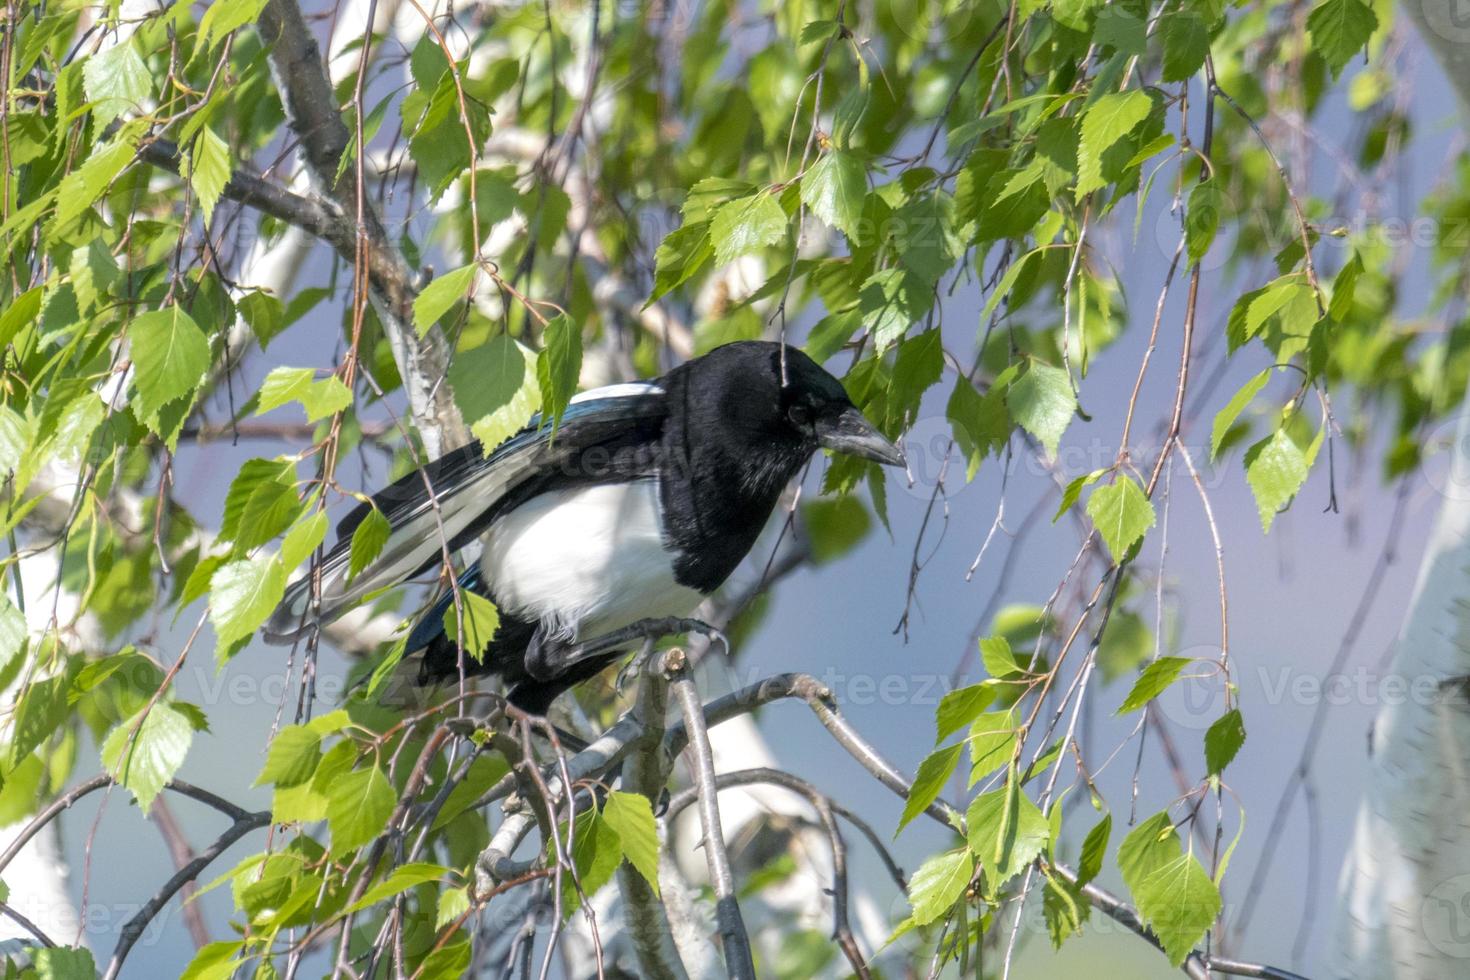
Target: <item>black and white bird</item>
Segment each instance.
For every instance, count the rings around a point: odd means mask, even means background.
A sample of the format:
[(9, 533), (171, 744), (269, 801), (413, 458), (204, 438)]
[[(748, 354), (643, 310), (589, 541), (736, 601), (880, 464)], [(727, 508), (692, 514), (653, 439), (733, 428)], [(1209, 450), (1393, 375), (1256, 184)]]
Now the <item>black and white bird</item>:
[[(767, 341), (724, 345), (647, 383), (619, 384), (583, 392), (572, 399), (555, 431), (537, 419), (488, 455), (474, 442), (397, 481), (346, 516), (337, 529), (338, 541), (321, 563), (319, 600), (312, 604), (310, 575), (292, 585), (264, 629), (269, 640), (288, 643), (314, 625), (332, 621), (372, 595), (440, 565), (444, 540), (453, 552), (482, 537), (482, 556), (460, 577), (460, 586), (490, 598), (499, 611), (499, 625), (486, 650), (460, 658), (456, 637), (446, 636), (442, 617), (455, 600), (449, 589), (419, 621), (407, 640), (406, 654), (423, 649), (419, 683), (456, 678), (462, 660), (468, 673), (501, 675), (515, 706), (542, 715), (559, 694), (608, 667), (629, 645), (598, 642), (652, 620), (688, 615), (724, 582), (751, 549), (789, 481), (817, 449), (824, 448), (890, 465), (903, 465), (902, 453), (857, 410), (839, 381), (798, 349), (785, 348), (784, 383), (781, 345)], [(372, 506), (385, 516), (392, 531), (376, 560), (348, 579), (351, 536)]]

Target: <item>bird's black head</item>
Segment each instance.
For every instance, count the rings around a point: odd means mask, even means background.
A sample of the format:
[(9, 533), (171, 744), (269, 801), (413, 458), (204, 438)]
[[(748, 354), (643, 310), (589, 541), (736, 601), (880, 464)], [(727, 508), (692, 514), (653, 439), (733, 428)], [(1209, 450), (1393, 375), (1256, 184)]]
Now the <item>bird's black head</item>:
[(787, 345), (783, 372), (781, 345), (773, 342), (751, 341), (726, 344), (685, 365), (687, 387), (685, 395), (691, 414), (722, 435), (733, 450), (761, 454), (774, 453), (794, 460), (797, 465), (820, 447), (896, 466), (904, 464), (900, 450), (880, 433), (853, 404), (840, 382), (803, 352)]

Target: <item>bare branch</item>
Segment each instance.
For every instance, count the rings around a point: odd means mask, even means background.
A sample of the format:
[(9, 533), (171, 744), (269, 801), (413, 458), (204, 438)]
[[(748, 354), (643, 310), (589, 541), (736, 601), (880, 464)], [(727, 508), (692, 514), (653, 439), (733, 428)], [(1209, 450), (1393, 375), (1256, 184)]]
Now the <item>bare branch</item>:
[(665, 660), (665, 670), (681, 709), (692, 750), (689, 766), (698, 789), (704, 850), (716, 898), (716, 913), (728, 977), (754, 979), (755, 975), (749, 940), (736, 898), (733, 877), (723, 838), (718, 805), (713, 760), (703, 709), (685, 658), (680, 651), (670, 651)]
[[(872, 829), (804, 780), (783, 771), (766, 768), (755, 768), (735, 772), (719, 774), (716, 778), (716, 789), (721, 790), (732, 787), (765, 784), (782, 787), (805, 797), (816, 811), (830, 844), (833, 863), (833, 937), (843, 950), (858, 977), (868, 980), (870, 973), (851, 929), (848, 914), (848, 882), (845, 844), (834, 815), (840, 813), (865, 829), (872, 839)], [(686, 790), (670, 801), (665, 818), (670, 821), (697, 798), (697, 789)], [(884, 846), (875, 841), (880, 854), (895, 877), (900, 888), (905, 888), (905, 883)]]
[(245, 813), (212, 844), (197, 857), (173, 875), (133, 918), (124, 924), (120, 936), (102, 980), (115, 980), (127, 955), (152, 919), (182, 887), (194, 881), (204, 869), (241, 837), (254, 830), (267, 826), (270, 822), (270, 812)]
[(4, 902), (0, 902), (0, 914), (11, 919), (32, 935), (43, 945), (49, 948), (54, 948), (58, 945), (28, 918), (21, 913)]

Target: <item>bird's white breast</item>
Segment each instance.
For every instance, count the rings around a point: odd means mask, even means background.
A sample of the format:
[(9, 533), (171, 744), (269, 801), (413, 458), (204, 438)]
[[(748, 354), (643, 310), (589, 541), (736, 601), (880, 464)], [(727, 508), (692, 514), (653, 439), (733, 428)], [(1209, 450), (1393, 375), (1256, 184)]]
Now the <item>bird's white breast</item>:
[(499, 605), (523, 619), (541, 621), (567, 639), (589, 639), (646, 618), (688, 615), (704, 597), (697, 591), (676, 583), (673, 572), (674, 555), (663, 545), (657, 482), (649, 478), (633, 482), (579, 487), (540, 494), (495, 521), (487, 531), (480, 566)]

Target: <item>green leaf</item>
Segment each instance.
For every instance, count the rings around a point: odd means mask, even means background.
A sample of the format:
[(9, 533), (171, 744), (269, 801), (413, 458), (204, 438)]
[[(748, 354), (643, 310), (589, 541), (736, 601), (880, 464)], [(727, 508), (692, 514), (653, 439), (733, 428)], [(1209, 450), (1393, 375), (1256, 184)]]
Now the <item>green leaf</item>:
[(974, 857), (967, 847), (929, 857), (915, 872), (909, 882), (908, 893), (912, 911), (912, 917), (916, 925), (926, 925), (942, 917), (963, 896), (974, 871)]
[(1271, 369), (1266, 368), (1256, 374), (1239, 390), (1216, 416), (1213, 423), (1211, 438), (1211, 458), (1217, 457), (1227, 434), (1242, 413), (1266, 385), (1270, 377)]
[(493, 337), (486, 343), (470, 350), (457, 352), (450, 366), (449, 379), (464, 417), (471, 422), (471, 429), (487, 454), (505, 440), (525, 426), (541, 405), (541, 390), (537, 380), (536, 355), (511, 337), (502, 333)]
[[(499, 612), (490, 600), (471, 590), (460, 590), (459, 599), (465, 613), (465, 623), (463, 631), (463, 648), (477, 663), (483, 660), (484, 652), (499, 625)], [(458, 642), (460, 637), (459, 621), (459, 611), (452, 602), (443, 615), (445, 634), (452, 642)]]
[(468, 913), (470, 908), (470, 901), (467, 888), (453, 888), (441, 891), (438, 900), (435, 921), (435, 930), (441, 930), (446, 926), (457, 921)]
[(655, 267), (654, 288), (648, 302), (650, 304), (685, 282), (701, 269), (715, 253), (710, 237), (710, 223), (706, 220), (686, 223), (666, 236), (655, 252)]
[(1118, 53), (1142, 56), (1146, 51), (1147, 26), (1144, 20), (1124, 7), (1114, 4), (1109, 4), (1099, 12), (1094, 25), (1093, 34), (1096, 43), (1115, 48)]
[(238, 641), (251, 635), (266, 619), (282, 599), (285, 587), (285, 571), (278, 559), (265, 557), (237, 559), (219, 567), (210, 578), (211, 592), (209, 614), (217, 635), (221, 651), (230, 648)]
[(432, 326), (460, 300), (464, 298), (470, 287), (476, 271), (474, 263), (447, 272), (431, 281), (414, 300), (413, 307), (415, 328), (420, 337), (424, 336)]
[(967, 459), (967, 480), (973, 480), (981, 462), (988, 454), (1002, 451), (1010, 437), (1011, 423), (1005, 400), (1005, 386), (993, 385), (990, 391), (981, 396), (969, 378), (960, 376), (945, 408), (956, 443)]
[[(210, 942), (198, 951), (181, 974), (180, 980), (229, 980), (240, 966), (236, 958), (244, 948), (244, 942), (240, 940)], [(211, 6), (210, 10), (230, 6), (232, 4), (218, 3)]]
[(249, 326), (263, 350), (267, 348), (270, 341), (282, 332), (287, 326), (285, 309), (279, 298), (260, 290), (248, 291), (235, 302), (239, 313)]
[[(268, 502), (286, 494), (295, 502), (294, 480), (296, 466), (289, 460), (253, 458), (245, 461), (232, 481), (226, 496), (219, 534), (229, 540), (257, 537), (254, 528), (241, 528), (247, 521), (247, 510), (255, 520), (264, 512), (271, 509), (266, 503), (254, 502), (254, 498), (263, 498)], [(270, 538), (273, 534), (253, 542), (259, 543)], [(284, 528), (277, 528), (275, 533)]]
[(1179, 851), (1179, 839), (1166, 809), (1139, 823), (1127, 836), (1119, 847), (1117, 858), (1118, 869), (1126, 884), (1132, 889), (1154, 871), (1168, 863)]
[(803, 176), (801, 184), (801, 200), (819, 218), (829, 226), (839, 229), (851, 239), (857, 237), (867, 189), (867, 167), (861, 158), (851, 152), (834, 149), (816, 162)]
[(997, 679), (1012, 679), (1024, 673), (1017, 661), (1008, 639), (1003, 636), (984, 637), (979, 640), (979, 649), (983, 666), (991, 677)]
[(437, 830), (447, 825), (482, 797), (485, 792), (507, 774), (510, 766), (500, 755), (480, 754), (474, 759), (465, 778), (454, 786), (430, 829)]
[(914, 818), (925, 811), (937, 798), (957, 765), (964, 744), (961, 743), (936, 750), (923, 760), (908, 793), (907, 800), (898, 827), (899, 832)]
[[(82, 214), (100, 198), (114, 179), (135, 158), (135, 150), (130, 140), (120, 135), (111, 142), (95, 150), (83, 164), (61, 181), (52, 228), (64, 228)], [(22, 213), (17, 212), (12, 221)]]
[(339, 858), (372, 841), (385, 830), (396, 801), (395, 793), (382, 771), (374, 765), (348, 772), (336, 778), (326, 787), (327, 795), (326, 817), (330, 831), (332, 849)]
[(1109, 471), (1105, 469), (1099, 469), (1075, 478), (1068, 483), (1063, 492), (1059, 506), (1053, 517), (1053, 523), (1057, 522), (1078, 500), (1084, 488), (1095, 483)]
[(548, 416), (554, 433), (558, 427), (562, 415), (578, 387), (583, 355), (581, 327), (563, 314), (548, 322), (542, 333), (543, 348), (537, 359), (537, 378), (543, 406), (543, 424)]
[(1165, 811), (1141, 823), (1123, 842), (1118, 855), (1119, 869), (1133, 896), (1141, 918), (1154, 929), (1173, 965), (1179, 966), (1218, 916), (1221, 906), (1218, 889), (1192, 855), (1183, 852), (1178, 835)]
[(1104, 186), (1105, 180), (1102, 174), (1102, 156), (1111, 147), (1130, 133), (1150, 115), (1153, 104), (1147, 93), (1136, 89), (1125, 92), (1105, 94), (1092, 103), (1082, 117), (1078, 155), (1079, 174), (1076, 192), (1079, 197)]
[(1314, 48), (1328, 64), (1335, 79), (1355, 55), (1367, 44), (1378, 25), (1377, 17), (1369, 5), (1359, 0), (1326, 0), (1313, 8), (1307, 19), (1307, 27)]
[(45, 286), (36, 286), (16, 296), (4, 310), (0, 312), (0, 347), (8, 346), (21, 329), (31, 324), (40, 313), (45, 292)]
[(1097, 11), (1105, 6), (1105, 0), (1053, 0), (1051, 7), (1053, 16), (1057, 22), (1074, 31), (1087, 32), (1091, 30)]
[(859, 305), (865, 323), (880, 354), (905, 334), (911, 325), (923, 317), (933, 303), (933, 287), (921, 277), (901, 266), (877, 271), (862, 286), (859, 293)]
[(289, 570), (295, 568), (323, 543), (328, 525), (326, 514), (317, 510), (304, 520), (293, 526), (286, 536), (281, 548), (281, 560), (285, 569)]
[(256, 414), (262, 414), (293, 401), (302, 404), (308, 421), (313, 422), (347, 408), (352, 404), (352, 391), (335, 375), (319, 380), (314, 379), (315, 371), (307, 368), (276, 367), (270, 372), (262, 384)]
[(734, 200), (722, 205), (714, 212), (709, 229), (717, 265), (723, 266), (756, 249), (778, 243), (785, 238), (788, 226), (788, 217), (774, 194), (758, 193), (751, 196)]
[(374, 505), (354, 530), (351, 540), (349, 562), (348, 581), (352, 580), (380, 554), (390, 535), (392, 528), (387, 518)]
[(207, 225), (212, 219), (213, 211), (231, 177), (231, 163), (229, 147), (207, 124), (200, 131), (189, 154), (184, 159), (183, 171), (199, 200)]
[(1194, 13), (1187, 10), (1180, 10), (1165, 16), (1160, 28), (1163, 39), (1163, 60), (1161, 78), (1163, 82), (1180, 82), (1189, 78), (1202, 67), (1209, 52), (1209, 31), (1204, 21)]
[(139, 415), (157, 434), (164, 435), (158, 420), (161, 411), (172, 402), (193, 398), (202, 383), (211, 363), (210, 346), (204, 333), (186, 311), (175, 305), (164, 309), (145, 313), (135, 318), (129, 327), (130, 353), (135, 367), (134, 398)]
[(872, 520), (868, 509), (857, 495), (849, 494), (833, 497), (822, 497), (801, 503), (802, 521), (810, 542), (811, 559), (814, 564), (822, 564), (848, 553), (861, 542), (871, 528)]
[(264, 7), (267, 0), (228, 0), (228, 2), (212, 2), (200, 20), (199, 35), (207, 44), (208, 50), (212, 53), (229, 33), (255, 21)]
[(1045, 850), (1050, 838), (1050, 825), (1039, 809), (1012, 780), (1006, 786), (980, 795), (971, 803), (966, 820), (970, 848), (978, 857), (987, 876), (987, 894), (993, 894), (1007, 881), (1021, 872)]
[(972, 723), (965, 742), (969, 747), (971, 766), (967, 787), (972, 787), (998, 769), (1009, 764), (1015, 754), (1017, 746), (1016, 720), (1012, 710), (982, 713)]
[(48, 739), (65, 720), (69, 712), (68, 690), (70, 686), (69, 678), (64, 673), (29, 684), (15, 709), (9, 752), (9, 768), (13, 769)]
[[(463, 938), (458, 938), (443, 946), (433, 950), (428, 954), (415, 972), (420, 980), (458, 980), (463, 977), (472, 975), (471, 966), (473, 951), (470, 941)], [(464, 935), (461, 930), (456, 936)]]
[(1155, 523), (1156, 515), (1153, 505), (1142, 489), (1130, 476), (1122, 475), (1115, 483), (1097, 487), (1090, 496), (1086, 509), (1116, 562), (1121, 560)]
[(950, 735), (970, 725), (993, 701), (997, 692), (996, 684), (981, 683), (949, 691), (943, 696), (936, 712), (936, 745)]
[(152, 94), (152, 75), (129, 38), (102, 52), (87, 59), (83, 68), (84, 85), (87, 99), (94, 104), (92, 110), (99, 131), (115, 119), (133, 110), (143, 108), (143, 104)]
[[(0, 405), (0, 480), (6, 479), (17, 470), (34, 442), (32, 423), (29, 419), (5, 405)], [(19, 486), (17, 490), (25, 489)]]
[[(232, 483), (231, 496), (227, 498), (226, 513), (229, 524), (228, 535), (222, 527), (222, 535), (235, 542), (235, 554), (242, 554), (272, 539), (292, 524), (300, 512), (301, 505), (293, 486), (277, 478), (261, 480), (250, 485), (241, 497), (236, 498), (236, 485)], [(233, 519), (232, 509), (238, 505), (238, 519)]]
[(1061, 438), (1077, 409), (1077, 403), (1067, 371), (1032, 360), (1023, 374), (1009, 386), (1006, 396), (1006, 403), (1011, 416), (1028, 432), (1038, 439), (1051, 454), (1055, 455)]
[(193, 727), (187, 717), (169, 702), (157, 702), (149, 709), (122, 722), (112, 729), (102, 745), (101, 758), (104, 766), (136, 799), (142, 812), (146, 815), (153, 801), (183, 763), (193, 737)]
[(1246, 475), (1256, 500), (1263, 530), (1268, 533), (1277, 513), (1289, 503), (1300, 490), (1309, 473), (1309, 463), (1304, 452), (1284, 429), (1278, 429), (1275, 433), (1251, 447), (1246, 454)]
[(436, 864), (421, 862), (405, 863), (394, 869), (388, 877), (369, 888), (358, 901), (351, 905), (346, 911), (351, 912), (362, 910), (416, 886), (441, 879), (449, 875), (448, 869)]
[(55, 947), (51, 948), (36, 948), (30, 951), (38, 980), (96, 980), (97, 972), (91, 952), (84, 948)]
[(5, 594), (0, 593), (0, 672), (4, 671), (13, 657), (20, 653), (25, 643), (27, 635), (27, 624), (24, 616)]
[(1121, 715), (1140, 709), (1173, 683), (1185, 667), (1192, 662), (1190, 658), (1180, 657), (1161, 657), (1148, 665), (1139, 677), (1117, 713)]
[(649, 800), (641, 795), (613, 790), (609, 792), (602, 811), (603, 818), (620, 839), (623, 855), (647, 882), (655, 895), (659, 894), (658, 866), (659, 844), (656, 823)]
[(956, 221), (954, 201), (949, 195), (938, 192), (928, 192), (913, 198), (895, 212), (889, 225), (895, 240), (895, 248), (901, 263), (927, 283), (936, 283), (949, 269), (964, 247), (955, 232)]
[(1362, 256), (1355, 250), (1351, 258), (1343, 264), (1334, 278), (1331, 291), (1331, 299), (1328, 312), (1333, 321), (1340, 323), (1346, 320), (1352, 309), (1357, 283), (1365, 270)]
[(1219, 775), (1233, 760), (1244, 743), (1246, 735), (1241, 712), (1238, 708), (1227, 712), (1214, 722), (1207, 731), (1205, 737), (1205, 756), (1208, 775)]
[(1217, 181), (1210, 179), (1195, 185), (1190, 194), (1185, 214), (1185, 232), (1188, 258), (1190, 262), (1197, 262), (1206, 254), (1213, 243), (1217, 233), (1225, 199)]
[(291, 725), (281, 729), (271, 741), (266, 762), (254, 785), (273, 784), (279, 787), (298, 786), (312, 778), (321, 759), (321, 739), (319, 735), (304, 725)]
[(1054, 948), (1059, 949), (1068, 937), (1079, 932), (1089, 917), (1091, 907), (1080, 890), (1063, 879), (1055, 877), (1043, 869), (1043, 914)]
[(1178, 968), (1209, 930), (1220, 912), (1222, 903), (1218, 888), (1192, 854), (1181, 853), (1174, 860), (1152, 872), (1133, 892), (1139, 911), (1159, 938), (1172, 965)]
[[(328, 815), (328, 791), (353, 765), (357, 751), (355, 743), (343, 739), (324, 752), (314, 774), (309, 781), (290, 787), (276, 787), (272, 796), (271, 809), (273, 823), (312, 822), (326, 819)], [(317, 718), (308, 723), (307, 727), (320, 735), (327, 734), (318, 723), (323, 719)], [(342, 712), (332, 712), (322, 718), (329, 718)]]
[(899, 346), (889, 380), (887, 404), (882, 421), (886, 421), (886, 428), (895, 429), (907, 428), (920, 414), (920, 403), (924, 393), (941, 378), (944, 368), (944, 353), (939, 328), (934, 328), (906, 337)]
[(1100, 872), (1104, 862), (1111, 831), (1112, 818), (1110, 813), (1105, 813), (1102, 818), (1089, 832), (1084, 840), (1080, 851), (1077, 868), (1077, 884), (1082, 887), (1095, 879)]
[[(589, 898), (611, 880), (623, 858), (621, 839), (606, 820), (594, 809), (587, 809), (577, 816), (572, 843), (572, 863), (583, 891)], [(568, 917), (580, 907), (580, 899), (569, 874), (563, 878), (564, 897), (563, 912)], [(567, 829), (564, 825), (561, 830), (561, 839), (564, 845), (567, 840)]]
[[(1294, 273), (1278, 278), (1259, 291), (1247, 294), (1237, 305), (1245, 303), (1243, 322), (1243, 339), (1249, 339), (1258, 333), (1268, 320), (1280, 313), (1299, 308), (1309, 309), (1315, 319), (1315, 305), (1311, 288), (1302, 275)], [(1237, 314), (1232, 310), (1232, 319)]]

